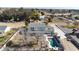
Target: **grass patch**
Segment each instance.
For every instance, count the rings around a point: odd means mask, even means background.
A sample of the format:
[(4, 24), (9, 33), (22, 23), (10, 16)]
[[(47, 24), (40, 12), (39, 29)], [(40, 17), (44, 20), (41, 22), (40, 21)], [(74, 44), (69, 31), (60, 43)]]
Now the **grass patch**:
[(0, 46), (2, 46), (5, 42), (5, 41), (11, 37), (16, 31), (17, 30), (12, 30), (10, 31), (6, 33), (5, 32), (5, 36), (0, 37)]
[(6, 35), (11, 35), (11, 34), (16, 32), (16, 30), (11, 30), (8, 32), (6, 32)]
[(4, 36), (2, 37), (0, 37), (0, 45), (4, 44), (4, 43), (6, 39)]
[(77, 26), (73, 25), (68, 25), (63, 27), (67, 28), (71, 28), (69, 29), (77, 28)]
[(4, 37), (0, 37), (0, 42), (4, 41)]

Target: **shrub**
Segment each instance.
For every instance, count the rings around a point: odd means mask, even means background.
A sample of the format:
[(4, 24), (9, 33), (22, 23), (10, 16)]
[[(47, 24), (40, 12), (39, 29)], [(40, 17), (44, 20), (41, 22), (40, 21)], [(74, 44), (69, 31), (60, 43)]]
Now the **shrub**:
[(10, 41), (5, 45), (8, 46), (12, 46), (13, 43), (14, 42)]

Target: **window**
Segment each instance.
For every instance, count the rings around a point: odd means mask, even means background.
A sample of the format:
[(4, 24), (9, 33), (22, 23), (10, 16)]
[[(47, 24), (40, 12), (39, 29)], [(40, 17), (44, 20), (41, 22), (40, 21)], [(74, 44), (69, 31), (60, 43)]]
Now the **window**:
[(44, 31), (45, 28), (44, 27), (40, 27), (40, 31)]
[(34, 31), (34, 27), (31, 27), (31, 30)]

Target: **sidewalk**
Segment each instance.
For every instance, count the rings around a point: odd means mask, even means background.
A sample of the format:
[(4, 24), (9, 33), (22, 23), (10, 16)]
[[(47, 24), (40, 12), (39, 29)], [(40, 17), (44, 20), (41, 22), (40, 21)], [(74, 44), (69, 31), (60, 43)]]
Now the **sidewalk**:
[(71, 42), (66, 40), (67, 39), (64, 39), (60, 40), (60, 41), (64, 48), (64, 51), (78, 51), (78, 50)]

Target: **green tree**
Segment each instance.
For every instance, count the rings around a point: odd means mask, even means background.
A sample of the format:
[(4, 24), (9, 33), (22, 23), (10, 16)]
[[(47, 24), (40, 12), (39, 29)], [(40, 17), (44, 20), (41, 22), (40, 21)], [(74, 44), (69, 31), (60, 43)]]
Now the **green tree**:
[(52, 19), (50, 18), (48, 18), (48, 22), (52, 22)]
[(41, 15), (44, 15), (44, 12), (41, 12)]
[(26, 30), (28, 26), (28, 22), (26, 21), (25, 21), (25, 26)]
[(24, 10), (22, 6), (21, 9), (20, 7), (18, 11), (22, 12)]
[(39, 20), (39, 15), (37, 11), (35, 10), (32, 11), (31, 20), (32, 18), (35, 22), (35, 20)]
[(52, 12), (52, 9), (50, 9), (50, 12)]

